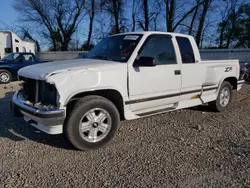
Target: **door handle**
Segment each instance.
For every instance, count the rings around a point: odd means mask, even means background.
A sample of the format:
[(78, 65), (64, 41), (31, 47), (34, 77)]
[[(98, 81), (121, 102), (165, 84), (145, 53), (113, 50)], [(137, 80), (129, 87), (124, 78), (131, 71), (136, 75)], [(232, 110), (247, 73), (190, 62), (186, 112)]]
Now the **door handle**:
[(174, 71), (175, 75), (181, 75), (181, 70), (176, 70)]

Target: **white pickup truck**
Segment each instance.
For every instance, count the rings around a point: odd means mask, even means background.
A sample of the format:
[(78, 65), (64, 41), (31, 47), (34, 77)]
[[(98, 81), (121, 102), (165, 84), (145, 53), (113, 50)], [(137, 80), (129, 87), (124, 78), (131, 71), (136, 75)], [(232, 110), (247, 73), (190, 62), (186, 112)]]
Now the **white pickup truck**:
[(19, 70), (19, 79), (24, 81), (23, 89), (14, 94), (11, 107), (15, 115), (22, 114), (27, 122), (38, 129), (50, 134), (65, 134), (74, 147), (80, 150), (86, 150), (95, 149), (105, 145), (116, 133), (120, 120), (130, 120), (156, 114), (200, 105), (208, 104), (217, 111), (226, 111), (232, 99), (234, 91), (240, 90), (244, 81), (239, 80), (240, 66), (238, 60), (214, 61), (201, 61), (199, 51), (193, 37), (186, 35), (161, 32), (135, 32), (113, 35), (103, 40), (82, 59), (33, 65)]

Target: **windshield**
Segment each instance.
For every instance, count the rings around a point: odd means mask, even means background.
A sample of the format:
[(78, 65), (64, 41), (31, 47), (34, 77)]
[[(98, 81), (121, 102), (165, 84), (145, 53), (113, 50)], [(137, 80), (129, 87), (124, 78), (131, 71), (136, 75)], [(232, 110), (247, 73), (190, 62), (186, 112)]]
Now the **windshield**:
[(9, 54), (2, 59), (4, 61), (12, 61), (16, 60), (19, 56), (21, 54), (14, 53), (10, 53), (12, 54)]
[(137, 45), (142, 37), (142, 35), (140, 34), (130, 34), (126, 35), (122, 35), (112, 36), (107, 38), (103, 40), (87, 54), (86, 55), (85, 57), (91, 59), (99, 59), (115, 61), (122, 62), (127, 62), (134, 50)]

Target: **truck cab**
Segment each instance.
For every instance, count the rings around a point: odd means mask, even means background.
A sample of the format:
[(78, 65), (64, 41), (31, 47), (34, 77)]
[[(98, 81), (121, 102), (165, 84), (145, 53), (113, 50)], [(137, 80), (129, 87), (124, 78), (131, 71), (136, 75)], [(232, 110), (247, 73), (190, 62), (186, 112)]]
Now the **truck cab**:
[(221, 112), (227, 110), (233, 98), (234, 93), (240, 90), (244, 81), (239, 80), (240, 66), (238, 60), (202, 61), (196, 43), (192, 36), (175, 33), (155, 32), (133, 32), (110, 36), (102, 41), (81, 59), (76, 59), (68, 61), (56, 62), (30, 66), (19, 70), (18, 74), (24, 83), (23, 89), (15, 93), (12, 102), (12, 108), (15, 114), (21, 114), (28, 123), (49, 134), (64, 134), (75, 147), (81, 150), (88, 150), (102, 147), (111, 140), (118, 128), (120, 120), (130, 120), (170, 111), (201, 105), (208, 104), (215, 110)]
[[(198, 49), (193, 38), (188, 36), (174, 36), (170, 34), (161, 34), (153, 33), (148, 35), (144, 36), (146, 38), (142, 45), (139, 45), (138, 52), (131, 58), (136, 60), (128, 67), (129, 77), (130, 102), (132, 110), (144, 112), (146, 108), (158, 107), (164, 104), (173, 105), (169, 107), (174, 108), (181, 101), (186, 100), (187, 96), (181, 94), (191, 90), (195, 91), (201, 89), (204, 73), (200, 72), (203, 71), (199, 65), (200, 57)], [(145, 57), (153, 58), (154, 63), (150, 65), (144, 64)], [(198, 74), (193, 74), (194, 68), (200, 73)], [(144, 102), (137, 103), (136, 100), (143, 100)], [(158, 96), (158, 100), (154, 100), (154, 96)]]

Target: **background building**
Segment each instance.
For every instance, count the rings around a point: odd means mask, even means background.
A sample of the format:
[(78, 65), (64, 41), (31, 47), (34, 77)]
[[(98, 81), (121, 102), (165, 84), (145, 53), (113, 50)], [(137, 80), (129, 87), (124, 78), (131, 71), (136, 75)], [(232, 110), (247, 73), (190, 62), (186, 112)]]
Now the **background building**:
[(0, 31), (0, 57), (2, 58), (6, 55), (10, 53), (19, 52), (30, 52), (35, 53), (35, 44), (34, 42), (29, 40), (27, 41), (22, 40), (14, 33), (10, 31)]

